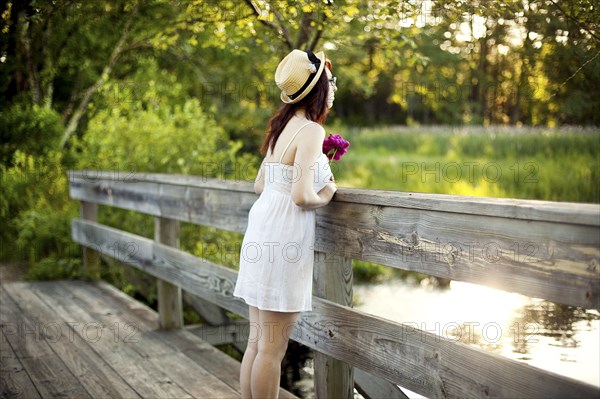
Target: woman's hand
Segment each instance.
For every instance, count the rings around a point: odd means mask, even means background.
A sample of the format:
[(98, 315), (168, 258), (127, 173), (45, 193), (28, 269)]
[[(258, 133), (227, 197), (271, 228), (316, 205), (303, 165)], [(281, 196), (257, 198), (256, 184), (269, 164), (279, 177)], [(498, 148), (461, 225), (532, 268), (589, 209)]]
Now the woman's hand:
[(333, 181), (329, 181), (325, 187), (328, 195), (327, 198), (328, 198), (328, 202), (330, 201), (337, 190), (338, 188), (336, 183), (332, 180)]

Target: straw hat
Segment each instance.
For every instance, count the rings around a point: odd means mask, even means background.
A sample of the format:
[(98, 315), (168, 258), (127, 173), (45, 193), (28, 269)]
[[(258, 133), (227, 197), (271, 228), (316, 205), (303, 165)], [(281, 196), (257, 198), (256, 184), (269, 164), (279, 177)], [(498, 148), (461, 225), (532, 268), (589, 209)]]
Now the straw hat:
[(325, 64), (325, 55), (323, 51), (314, 54), (309, 50), (306, 52), (296, 49), (286, 56), (279, 64), (275, 73), (275, 81), (278, 87), (282, 90), (280, 97), (283, 102), (290, 104), (298, 102), (307, 95), (316, 84), (323, 71)]

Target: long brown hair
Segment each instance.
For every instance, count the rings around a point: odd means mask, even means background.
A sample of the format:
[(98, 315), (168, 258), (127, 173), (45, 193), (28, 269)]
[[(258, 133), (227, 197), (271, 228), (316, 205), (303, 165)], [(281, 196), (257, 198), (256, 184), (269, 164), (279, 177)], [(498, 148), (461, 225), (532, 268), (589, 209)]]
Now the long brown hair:
[[(322, 125), (327, 118), (328, 112), (327, 102), (328, 90), (331, 90), (325, 69), (323, 69), (322, 73), (317, 82), (308, 95), (297, 103), (287, 104), (283, 104), (269, 121), (265, 137), (260, 149), (260, 153), (264, 156), (269, 148), (273, 154), (274, 148), (279, 137), (288, 122), (299, 109), (304, 109), (307, 119), (318, 123)], [(332, 72), (332, 63), (327, 59), (324, 65)]]

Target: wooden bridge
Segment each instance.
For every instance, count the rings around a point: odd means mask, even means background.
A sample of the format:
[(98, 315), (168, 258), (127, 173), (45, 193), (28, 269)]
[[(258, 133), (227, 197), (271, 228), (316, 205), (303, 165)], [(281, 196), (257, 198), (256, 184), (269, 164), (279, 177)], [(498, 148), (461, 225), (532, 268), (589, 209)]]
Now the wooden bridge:
[[(398, 384), (430, 398), (598, 398), (599, 388), (415, 328), (352, 309), (352, 258), (459, 281), (475, 283), (587, 309), (600, 309), (600, 214), (598, 205), (452, 196), (341, 188), (327, 207), (318, 209), (312, 312), (304, 312), (291, 338), (315, 350), (315, 395), (319, 398), (352, 398), (354, 386), (366, 398), (406, 398)], [(243, 329), (230, 329), (244, 323), (228, 321), (226, 326), (206, 327), (204, 336), (195, 331), (198, 326), (183, 326), (182, 292), (191, 295), (208, 308), (218, 307), (247, 318), (247, 305), (232, 296), (236, 271), (179, 250), (179, 221), (244, 233), (248, 212), (257, 197), (251, 183), (166, 174), (122, 174), (86, 170), (69, 172), (71, 198), (81, 201), (81, 217), (72, 220), (72, 239), (84, 246), (84, 263), (90, 276), (98, 276), (99, 256), (111, 256), (158, 278), (158, 313), (103, 282), (12, 282), (1, 287), (3, 336), (2, 337), (2, 379), (20, 387), (25, 397), (239, 397), (239, 364), (211, 346), (210, 328), (223, 328), (231, 337)], [(97, 223), (97, 203), (145, 213), (155, 217), (154, 240)], [(56, 339), (50, 327), (73, 320), (85, 326), (91, 323), (105, 324), (103, 336), (94, 341), (96, 329), (89, 332), (72, 323), (59, 331), (71, 339)], [(137, 327), (138, 342), (124, 341), (132, 324)], [(30, 342), (37, 325), (43, 326), (42, 338)], [(283, 390), (280, 397), (293, 397)]]

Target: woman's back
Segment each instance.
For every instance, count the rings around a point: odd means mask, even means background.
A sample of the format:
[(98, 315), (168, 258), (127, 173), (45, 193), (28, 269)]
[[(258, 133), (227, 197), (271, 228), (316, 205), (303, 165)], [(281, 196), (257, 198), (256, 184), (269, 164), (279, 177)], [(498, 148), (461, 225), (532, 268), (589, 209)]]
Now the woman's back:
[[(314, 122), (304, 120), (297, 121), (293, 119), (286, 126), (279, 137), (275, 146), (275, 154), (281, 154), (277, 157), (272, 154), (266, 157), (264, 162), (265, 184), (265, 188), (270, 187), (286, 193), (291, 194), (291, 185), (295, 182), (297, 182), (306, 172), (313, 182), (313, 190), (318, 193), (330, 180), (331, 173), (327, 156), (321, 152), (321, 153), (315, 156), (308, 168), (304, 168), (295, 161), (296, 148), (303, 145), (301, 137), (296, 138), (304, 130), (309, 128), (311, 124), (320, 128), (320, 126)], [(298, 128), (299, 122), (303, 123)]]

